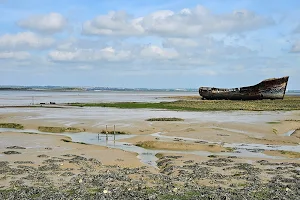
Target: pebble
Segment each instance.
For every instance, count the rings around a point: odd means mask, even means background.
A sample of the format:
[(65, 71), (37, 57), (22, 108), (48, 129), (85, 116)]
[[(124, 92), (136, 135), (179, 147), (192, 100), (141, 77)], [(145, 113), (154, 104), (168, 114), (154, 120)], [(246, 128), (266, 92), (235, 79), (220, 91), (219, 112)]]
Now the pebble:
[[(192, 160), (184, 161), (182, 165), (178, 164), (180, 156), (164, 156), (158, 160), (160, 171), (155, 173), (149, 172), (147, 167), (133, 168), (123, 168), (116, 165), (106, 166), (96, 159), (88, 159), (82, 156), (70, 155), (63, 158), (52, 157), (51, 159), (46, 158), (43, 166), (36, 167), (20, 165), (15, 167), (6, 161), (0, 161), (0, 179), (5, 176), (10, 185), (10, 188), (0, 190), (0, 199), (101, 199), (122, 199), (126, 200), (153, 199), (214, 199), (218, 200), (241, 199), (258, 199), (263, 195), (263, 199), (298, 199), (300, 181), (299, 176), (295, 171), (295, 167), (299, 167), (297, 163), (277, 163), (274, 169), (276, 173), (272, 175), (270, 181), (264, 182), (259, 179), (262, 172), (267, 172), (268, 165), (272, 166), (275, 163), (269, 163), (265, 161), (258, 161), (256, 166), (252, 164), (244, 163), (235, 163), (232, 159), (220, 157), (210, 159), (205, 162), (199, 163)], [(71, 171), (61, 168), (61, 160), (72, 163), (80, 169), (79, 171)], [(202, 179), (213, 185), (207, 186), (199, 183)], [(51, 178), (55, 176), (58, 183), (54, 184)], [(220, 169), (216, 167), (225, 163), (226, 167)], [(15, 161), (19, 164), (27, 164), (20, 161)], [(243, 183), (244, 185), (232, 184), (234, 183)], [(88, 170), (94, 170), (91, 174)], [(223, 174), (220, 170), (226, 171)], [(208, 166), (211, 164), (216, 166)]]

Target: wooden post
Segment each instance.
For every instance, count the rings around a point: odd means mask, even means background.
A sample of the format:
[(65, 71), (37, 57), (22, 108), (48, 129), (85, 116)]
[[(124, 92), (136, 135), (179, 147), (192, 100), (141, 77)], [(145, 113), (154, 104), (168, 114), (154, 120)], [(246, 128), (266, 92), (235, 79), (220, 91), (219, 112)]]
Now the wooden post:
[(108, 136), (107, 125), (106, 126), (106, 140), (108, 140)]
[(114, 126), (114, 142), (115, 140), (115, 124)]

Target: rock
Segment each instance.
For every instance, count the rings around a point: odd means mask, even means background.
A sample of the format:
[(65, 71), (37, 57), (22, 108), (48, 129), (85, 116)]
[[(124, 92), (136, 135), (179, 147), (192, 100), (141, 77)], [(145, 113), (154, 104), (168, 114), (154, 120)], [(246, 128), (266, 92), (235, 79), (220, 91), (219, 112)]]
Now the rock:
[(34, 164), (34, 162), (30, 161), (16, 161), (13, 163), (18, 164)]
[(105, 189), (106, 190), (103, 190), (104, 195), (105, 194), (109, 193), (109, 191)]
[(50, 156), (43, 154), (42, 155), (38, 155), (37, 157), (42, 158), (48, 158)]
[(8, 146), (10, 147), (6, 147), (6, 149), (27, 149), (25, 147), (15, 146)]
[(6, 152), (2, 152), (7, 155), (18, 154), (22, 154), (20, 152), (14, 151), (4, 151)]

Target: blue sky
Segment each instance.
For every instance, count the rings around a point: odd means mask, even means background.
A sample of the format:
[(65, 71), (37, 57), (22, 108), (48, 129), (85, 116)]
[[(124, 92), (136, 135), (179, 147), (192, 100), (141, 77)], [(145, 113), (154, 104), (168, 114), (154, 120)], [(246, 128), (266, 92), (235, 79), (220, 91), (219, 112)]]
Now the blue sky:
[(254, 84), (264, 79), (274, 77), (291, 76), (287, 89), (300, 89), (300, 2), (296, 0), (283, 1), (277, 0), (271, 1), (263, 0), (214, 0), (210, 1), (180, 0), (155, 0), (147, 1), (133, 0), (129, 1), (113, 0), (94, 0), (84, 1), (78, 0), (44, 1), (32, 0), (0, 0), (0, 85), (44, 85), (89, 86), (169, 88), (196, 88), (200, 86), (235, 87)]

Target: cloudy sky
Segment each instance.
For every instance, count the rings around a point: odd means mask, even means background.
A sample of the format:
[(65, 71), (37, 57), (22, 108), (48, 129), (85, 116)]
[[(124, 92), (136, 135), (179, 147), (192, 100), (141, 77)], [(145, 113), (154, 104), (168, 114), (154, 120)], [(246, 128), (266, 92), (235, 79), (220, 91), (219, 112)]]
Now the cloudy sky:
[(170, 88), (196, 88), (200, 86), (235, 87), (254, 84), (266, 78), (290, 76), (288, 89), (300, 89), (300, 1), (296, 0), (212, 0), (208, 1), (194, 0), (132, 0), (128, 1), (118, 0), (90, 0), (86, 1), (78, 0), (0, 0), (0, 85), (45, 85), (88, 86)]

